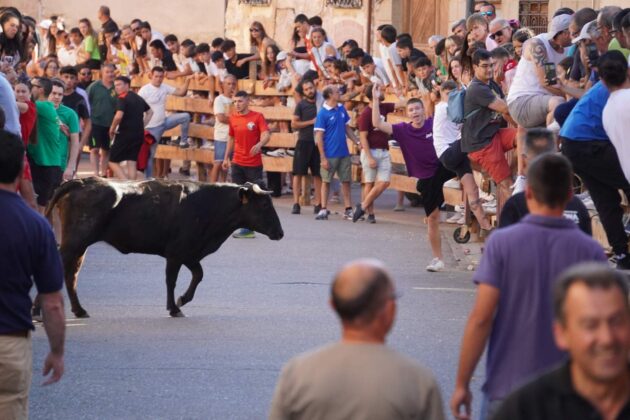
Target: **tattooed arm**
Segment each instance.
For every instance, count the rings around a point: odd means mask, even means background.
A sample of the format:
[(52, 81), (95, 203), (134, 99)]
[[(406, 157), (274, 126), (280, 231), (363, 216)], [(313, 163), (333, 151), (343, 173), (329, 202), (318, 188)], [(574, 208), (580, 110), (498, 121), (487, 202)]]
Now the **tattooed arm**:
[(524, 50), (525, 59), (529, 60), (535, 64), (536, 75), (542, 87), (546, 89), (550, 94), (557, 96), (563, 96), (562, 91), (556, 87), (548, 86), (545, 75), (544, 64), (548, 59), (547, 52), (543, 41), (537, 38), (532, 38), (526, 42), (523, 48)]

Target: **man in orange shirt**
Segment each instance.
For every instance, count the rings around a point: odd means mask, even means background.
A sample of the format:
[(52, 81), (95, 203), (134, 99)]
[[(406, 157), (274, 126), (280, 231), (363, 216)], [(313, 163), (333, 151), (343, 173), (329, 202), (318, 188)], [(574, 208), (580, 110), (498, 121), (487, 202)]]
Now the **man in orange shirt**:
[[(250, 182), (263, 185), (263, 170), (261, 154), (261, 150), (270, 141), (270, 133), (266, 122), (262, 114), (248, 109), (249, 101), (249, 95), (244, 91), (238, 91), (234, 96), (233, 103), (236, 111), (229, 116), (229, 131), (228, 142), (225, 156), (222, 166), (226, 171), (231, 167), (231, 175), (233, 183), (240, 184)], [(255, 238), (254, 232), (247, 229), (242, 229), (232, 236), (236, 238)]]

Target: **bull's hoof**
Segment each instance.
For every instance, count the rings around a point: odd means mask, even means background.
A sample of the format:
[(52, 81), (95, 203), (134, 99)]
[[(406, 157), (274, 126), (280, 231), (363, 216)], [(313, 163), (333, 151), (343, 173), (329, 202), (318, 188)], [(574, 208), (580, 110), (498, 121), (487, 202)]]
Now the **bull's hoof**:
[(182, 313), (184, 312), (179, 311), (173, 312), (175, 311), (171, 311), (170, 314), (171, 317), (176, 318), (182, 318), (186, 316)]
[(183, 296), (181, 296), (177, 299), (176, 304), (176, 305), (178, 308), (184, 306), (187, 302), (186, 303), (183, 299)]
[(84, 310), (82, 309), (74, 313), (76, 318), (88, 318), (90, 317), (88, 313)]

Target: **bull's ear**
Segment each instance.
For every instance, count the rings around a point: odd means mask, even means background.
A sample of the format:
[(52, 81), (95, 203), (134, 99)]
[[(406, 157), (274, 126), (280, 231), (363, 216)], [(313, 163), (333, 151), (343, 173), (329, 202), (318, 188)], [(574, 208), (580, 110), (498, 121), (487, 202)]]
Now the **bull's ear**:
[(242, 204), (247, 204), (249, 199), (248, 196), (248, 188), (244, 187), (240, 187), (238, 190), (238, 197)]

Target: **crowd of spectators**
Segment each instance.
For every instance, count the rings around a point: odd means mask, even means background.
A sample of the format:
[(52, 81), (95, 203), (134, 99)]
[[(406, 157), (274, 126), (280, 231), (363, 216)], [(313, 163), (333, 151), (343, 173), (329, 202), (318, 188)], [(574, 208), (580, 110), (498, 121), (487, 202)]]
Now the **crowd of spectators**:
[[(70, 28), (56, 15), (39, 23), (12, 7), (0, 8), (0, 128), (22, 139), (26, 150), (23, 175), (14, 181), (24, 201), (41, 213), (61, 182), (76, 177), (82, 147), (89, 146), (93, 175), (135, 180), (141, 168), (146, 178), (168, 178), (170, 162), (155, 158), (157, 144), (167, 141), (180, 148), (199, 147), (214, 150), (214, 164), (209, 166), (209, 181), (264, 182), (261, 156), (273, 130), (298, 132), (293, 162), (293, 214), (300, 214), (299, 195), (304, 175), (314, 176), (316, 220), (328, 220), (330, 193), (338, 194), (334, 176), (340, 180), (345, 219), (375, 223), (374, 202), (389, 185), (393, 169), (389, 149), (398, 146), (404, 158), (407, 174), (415, 178), (428, 223), (428, 238), (433, 256), (427, 271), (444, 270), (439, 227), (444, 184), (456, 177), (484, 233), (492, 229), (472, 168), (484, 173), (495, 182), (500, 229), (491, 235), (474, 281), (479, 284), (477, 300), (466, 328), (451, 409), (456, 418), (469, 418), (471, 407), (470, 380), (487, 341), (489, 349), (481, 417), (486, 418), (582, 418), (574, 410), (590, 410), (602, 418), (626, 418), (629, 408), (627, 355), (630, 347), (629, 318), (626, 284), (612, 271), (593, 265), (565, 274), (554, 291), (554, 312), (549, 305), (557, 276), (575, 263), (606, 260), (601, 247), (591, 239), (588, 209), (597, 211), (612, 250), (612, 262), (620, 269), (630, 269), (630, 259), (621, 192), (630, 197), (630, 150), (623, 139), (630, 133), (629, 100), (630, 10), (610, 5), (597, 10), (560, 8), (550, 17), (547, 32), (538, 34), (507, 17), (498, 17), (493, 3), (480, 1), (472, 15), (450, 25), (450, 33), (430, 36), (426, 52), (415, 47), (412, 37), (387, 24), (376, 28), (377, 52), (372, 56), (353, 39), (335, 45), (319, 16), (296, 15), (290, 45), (277, 45), (259, 21), (250, 22), (250, 45), (237, 45), (234, 40), (217, 38), (208, 43), (161, 34), (146, 21), (135, 19), (119, 27), (105, 5), (97, 9), (98, 29), (86, 17)], [(332, 288), (332, 303), (344, 326), (344, 341), (363, 333), (368, 342), (383, 343), (395, 316), (393, 284), (380, 264), (364, 262), (341, 271)], [(318, 368), (332, 360), (335, 370), (361, 369), (356, 360), (388, 360), (388, 354), (366, 348), (360, 358), (345, 344), (287, 366), (274, 398), (272, 418), (296, 418), (301, 414), (326, 413), (292, 387), (314, 369), (325, 379), (329, 371)], [(168, 96), (204, 96), (213, 110), (214, 139), (189, 138), (190, 113), (167, 113)], [(402, 412), (426, 412), (432, 418), (443, 418), (440, 396), (432, 377), (398, 356), (389, 361), (395, 369), (409, 369), (415, 393), (431, 407), (408, 404)], [(347, 138), (359, 147), (364, 184), (361, 202), (352, 206), (350, 192), (352, 160)], [(268, 124), (261, 113), (250, 110), (251, 103), (270, 106), (281, 104), (295, 108), (290, 125)], [(260, 80), (265, 86), (288, 92), (285, 98), (256, 98), (237, 88), (239, 79)], [(570, 355), (568, 364), (512, 394), (527, 379), (566, 359)], [(594, 338), (593, 353), (578, 341), (604, 324), (612, 329)], [(191, 80), (209, 82), (209, 93), (189, 90)], [(576, 198), (572, 193), (575, 174), (588, 192)], [(381, 395), (365, 382), (355, 391), (366, 390), (369, 402)], [(132, 76), (150, 80), (135, 93), (131, 87)], [(574, 398), (564, 405), (549, 404), (550, 395)], [(313, 389), (336, 401), (325, 381)], [(409, 121), (391, 124), (387, 116), (398, 111)], [(180, 126), (180, 137), (164, 140), (165, 131)], [(253, 237), (253, 231), (241, 230), (235, 237)], [(382, 103), (386, 95), (395, 95), (397, 103)], [(363, 406), (368, 418), (379, 410)], [(190, 177), (189, 161), (179, 172)], [(176, 88), (165, 79), (182, 79)], [(314, 401), (329, 401), (320, 394)]]

